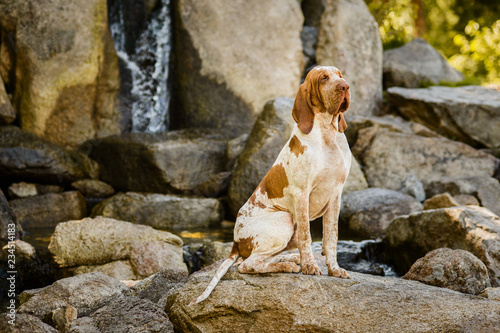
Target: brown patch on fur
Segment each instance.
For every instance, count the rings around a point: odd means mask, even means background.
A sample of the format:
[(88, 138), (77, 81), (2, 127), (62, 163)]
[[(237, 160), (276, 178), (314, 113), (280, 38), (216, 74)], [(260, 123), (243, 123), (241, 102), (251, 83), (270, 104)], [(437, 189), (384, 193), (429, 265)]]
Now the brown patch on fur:
[(243, 238), (239, 239), (237, 243), (238, 245), (238, 249), (241, 257), (246, 258), (250, 256), (252, 252), (254, 247), (254, 242), (253, 244), (254, 237), (250, 237), (246, 238)]
[(284, 190), (289, 184), (285, 169), (281, 163), (272, 167), (264, 178), (259, 186), (262, 194), (266, 193), (269, 199), (280, 198), (284, 197)]
[(292, 153), (297, 157), (302, 154), (304, 153), (304, 152), (307, 148), (307, 146), (303, 145), (302, 144), (300, 140), (294, 135), (291, 139), (289, 143), (289, 147)]
[(257, 200), (255, 192), (258, 190), (256, 190), (249, 199), (249, 202), (252, 206), (262, 208), (266, 208), (266, 207), (262, 202), (258, 201)]

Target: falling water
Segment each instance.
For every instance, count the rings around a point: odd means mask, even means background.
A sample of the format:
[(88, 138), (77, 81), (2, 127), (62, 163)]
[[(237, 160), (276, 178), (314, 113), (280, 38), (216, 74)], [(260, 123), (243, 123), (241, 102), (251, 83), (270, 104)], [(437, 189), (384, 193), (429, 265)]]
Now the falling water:
[[(140, 23), (135, 23), (139, 15), (135, 16), (134, 10), (127, 1), (110, 1), (110, 30), (120, 62), (120, 71), (122, 78), (122, 88), (120, 94), (120, 101), (128, 111), (131, 123), (131, 132), (157, 132), (166, 131), (168, 127), (168, 110), (170, 99), (170, 94), (168, 85), (170, 52), (171, 48), (171, 22), (169, 10), (170, 0), (158, 0), (154, 10), (150, 15), (146, 14), (145, 4), (141, 8), (147, 23), (140, 27)], [(133, 25), (132, 33), (128, 36), (126, 31), (130, 31), (130, 25)], [(137, 28), (138, 32), (133, 30), (133, 28)], [(128, 29), (125, 24), (129, 24)], [(130, 45), (134, 46), (131, 50)]]

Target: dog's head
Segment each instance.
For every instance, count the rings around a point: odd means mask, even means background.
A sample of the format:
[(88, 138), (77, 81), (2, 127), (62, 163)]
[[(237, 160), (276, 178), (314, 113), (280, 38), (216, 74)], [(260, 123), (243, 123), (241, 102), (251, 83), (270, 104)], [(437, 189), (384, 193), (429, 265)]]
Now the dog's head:
[(319, 113), (326, 112), (335, 116), (339, 114), (339, 131), (343, 132), (347, 126), (343, 114), (348, 108), (350, 104), (350, 92), (349, 85), (343, 78), (341, 73), (336, 67), (330, 66), (317, 66), (309, 72), (304, 82), (299, 88), (295, 101), (292, 113), (294, 119), (297, 123), (300, 130), (305, 134), (310, 133), (313, 127), (315, 114)]

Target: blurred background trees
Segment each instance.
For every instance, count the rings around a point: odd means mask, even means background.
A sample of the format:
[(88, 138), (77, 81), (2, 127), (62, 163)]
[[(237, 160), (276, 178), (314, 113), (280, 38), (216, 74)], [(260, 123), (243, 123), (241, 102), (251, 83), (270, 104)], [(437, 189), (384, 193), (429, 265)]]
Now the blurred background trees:
[(500, 85), (500, 1), (494, 0), (365, 0), (371, 12), (378, 22), (384, 49), (389, 49), (401, 46), (417, 37), (422, 37), (444, 55), (454, 67), (465, 75), (467, 81), (482, 84)]

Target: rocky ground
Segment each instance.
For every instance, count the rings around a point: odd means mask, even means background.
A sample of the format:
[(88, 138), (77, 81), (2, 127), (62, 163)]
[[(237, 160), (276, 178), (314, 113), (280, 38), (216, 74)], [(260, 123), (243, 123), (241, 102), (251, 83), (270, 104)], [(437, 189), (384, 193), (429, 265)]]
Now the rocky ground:
[[(303, 0), (301, 8), (296, 0), (242, 2), (222, 7), (217, 1), (179, 0), (172, 4), (175, 70), (170, 131), (159, 133), (130, 133), (124, 98), (130, 74), (121, 71), (107, 25), (105, 0), (73, 0), (65, 4), (43, 0), (33, 4), (0, 0), (0, 236), (3, 248), (0, 254), (0, 290), (7, 296), (9, 255), (15, 252), (17, 324), (9, 325), (10, 312), (1, 314), (0, 332), (325, 332), (500, 332), (500, 119), (500, 91), (479, 86), (447, 87), (438, 84), (462, 81), (462, 77), (426, 42), (418, 39), (398, 49), (383, 52), (374, 20), (363, 1)], [(231, 242), (211, 241), (208, 232), (231, 234), (237, 212), (267, 172), (296, 125), (290, 113), (301, 77), (315, 64), (338, 66), (353, 89), (351, 107), (346, 114), (346, 135), (353, 154), (352, 167), (343, 192), (339, 223), (341, 238), (358, 241), (339, 241), (339, 264), (350, 271), (351, 280), (328, 277), (318, 236), (312, 247), (324, 275), (280, 274), (242, 275), (233, 266), (206, 301), (194, 306), (187, 305), (203, 290), (231, 248)], [(135, 3), (144, 20), (156, 17), (160, 2)], [(129, 26), (125, 38), (136, 36)], [(321, 230), (321, 221), (313, 221), (315, 229)]]

